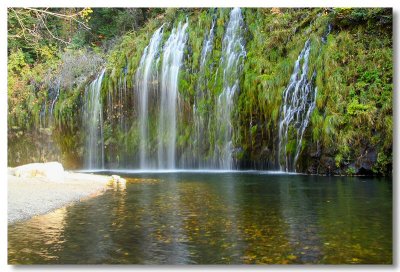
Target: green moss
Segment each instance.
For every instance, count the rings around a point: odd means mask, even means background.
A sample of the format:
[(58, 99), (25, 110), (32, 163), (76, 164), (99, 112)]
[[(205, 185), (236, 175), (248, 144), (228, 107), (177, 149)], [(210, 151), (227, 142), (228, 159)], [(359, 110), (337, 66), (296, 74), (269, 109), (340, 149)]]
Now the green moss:
[[(316, 71), (315, 84), (317, 88), (316, 108), (312, 114), (310, 123), (304, 136), (300, 161), (304, 161), (299, 170), (304, 171), (312, 163), (311, 154), (319, 154), (315, 161), (324, 156), (334, 158), (339, 172), (346, 172), (343, 167), (361, 159), (366, 149), (373, 148), (379, 154), (373, 170), (377, 174), (391, 173), (393, 120), (392, 115), (393, 76), (391, 12), (387, 9), (319, 9), (293, 9), (243, 8), (242, 12), (245, 23), (246, 57), (240, 82), (240, 89), (232, 114), (234, 147), (239, 149), (236, 159), (257, 161), (260, 157), (260, 150), (271, 150), (263, 160), (273, 163), (276, 159), (280, 111), (282, 104), (282, 95), (290, 79), (294, 64), (307, 39), (311, 41), (308, 78)], [(118, 38), (114, 46), (106, 55), (106, 69), (101, 92), (103, 105), (107, 105), (107, 96), (115, 98), (114, 110), (105, 114), (104, 135), (110, 161), (128, 159), (135, 160), (135, 156), (123, 150), (137, 150), (140, 142), (137, 121), (137, 111), (135, 99), (135, 75), (143, 52), (155, 30), (165, 23), (163, 42), (168, 38), (173, 27), (187, 19), (189, 23), (187, 44), (179, 77), (178, 147), (183, 149), (194, 144), (194, 128), (193, 105), (196, 104), (198, 114), (205, 120), (206, 127), (203, 152), (205, 157), (213, 157), (213, 147), (217, 144), (215, 115), (218, 96), (223, 88), (223, 70), (218, 68), (222, 52), (222, 42), (230, 9), (179, 9), (171, 8), (161, 12), (141, 27)], [(8, 69), (8, 99), (9, 107), (8, 124), (29, 130), (38, 127), (40, 122), (39, 114), (44, 105), (50, 105), (45, 76), (47, 72), (56, 72), (60, 60), (51, 47), (43, 47), (42, 54), (47, 60), (30, 67), (23, 53), (18, 50), (10, 54)], [(58, 128), (73, 131), (80, 131), (82, 101), (84, 86), (90, 82), (91, 78), (83, 84), (61, 92), (55, 107), (55, 120)], [(213, 49), (200, 75), (200, 60), (204, 37), (208, 33), (214, 14), (216, 19)], [(151, 153), (157, 151), (157, 115), (151, 111), (149, 131)], [(295, 135), (291, 127), (287, 147), (287, 153), (293, 154), (296, 148)], [(123, 99), (116, 99), (123, 82), (127, 84), (127, 96)], [(122, 128), (117, 121), (119, 107), (125, 115), (126, 126)], [(324, 43), (321, 38), (326, 35), (328, 23), (334, 27)]]

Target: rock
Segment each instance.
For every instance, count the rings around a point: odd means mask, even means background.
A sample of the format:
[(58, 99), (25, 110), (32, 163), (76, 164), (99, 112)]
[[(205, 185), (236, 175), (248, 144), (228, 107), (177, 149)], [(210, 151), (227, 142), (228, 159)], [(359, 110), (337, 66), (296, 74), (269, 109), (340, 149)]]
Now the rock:
[(348, 165), (348, 168), (350, 168), (354, 170), (354, 174), (359, 175), (363, 175), (370, 176), (374, 175), (373, 168), (373, 167), (377, 160), (377, 155), (376, 151), (372, 148), (364, 150), (361, 155), (354, 161)]
[(64, 179), (64, 168), (60, 163), (56, 162), (49, 162), (47, 163), (33, 163), (20, 166), (14, 168), (14, 176), (24, 178), (39, 177), (43, 177), (49, 180), (57, 182), (62, 182)]
[(126, 189), (126, 180), (117, 175), (112, 175), (111, 177), (113, 185), (117, 188), (122, 189)]
[(360, 166), (358, 170), (360, 172), (371, 172), (372, 174), (372, 169), (377, 160), (377, 154), (375, 150), (373, 149), (367, 149), (361, 158), (360, 158), (358, 163)]
[(338, 174), (336, 165), (335, 164), (335, 158), (328, 155), (322, 155), (320, 161), (319, 173), (322, 174), (330, 175), (334, 174)]
[(120, 176), (116, 175), (112, 175), (111, 177), (113, 182), (118, 182), (118, 181), (120, 178)]
[(126, 180), (125, 179), (120, 177), (121, 176), (116, 175), (112, 175), (113, 180), (118, 183), (122, 184), (126, 184)]
[(357, 173), (356, 173), (357, 175), (368, 176), (372, 176), (374, 174), (372, 170), (370, 169), (372, 168), (367, 168), (369, 169), (362, 167), (358, 169), (357, 168)]

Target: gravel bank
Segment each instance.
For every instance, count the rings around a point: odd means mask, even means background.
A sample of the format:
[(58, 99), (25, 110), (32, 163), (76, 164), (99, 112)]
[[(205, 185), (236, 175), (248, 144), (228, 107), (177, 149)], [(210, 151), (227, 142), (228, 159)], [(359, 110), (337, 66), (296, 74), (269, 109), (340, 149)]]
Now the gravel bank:
[(88, 174), (65, 172), (64, 182), (54, 182), (42, 177), (32, 177), (28, 178), (18, 177), (8, 174), (8, 225), (19, 221), (26, 220), (36, 215), (44, 214), (73, 202), (82, 200), (89, 197), (94, 196), (99, 194), (107, 189), (107, 184), (110, 180), (110, 176), (105, 176)]

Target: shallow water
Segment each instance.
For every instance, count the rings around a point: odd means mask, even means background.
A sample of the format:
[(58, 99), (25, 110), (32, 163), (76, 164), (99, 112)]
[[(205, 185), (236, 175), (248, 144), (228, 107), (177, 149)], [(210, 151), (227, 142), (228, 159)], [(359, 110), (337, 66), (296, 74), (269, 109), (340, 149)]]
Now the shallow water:
[(324, 177), (261, 172), (218, 172), (127, 173), (118, 175), (129, 177), (126, 190), (109, 190), (103, 195), (8, 227), (8, 258), (10, 264), (74, 263), (179, 264), (213, 264), (270, 263), (275, 264), (298, 263), (368, 263), (387, 264), (392, 263), (392, 184), (391, 180), (353, 177)]

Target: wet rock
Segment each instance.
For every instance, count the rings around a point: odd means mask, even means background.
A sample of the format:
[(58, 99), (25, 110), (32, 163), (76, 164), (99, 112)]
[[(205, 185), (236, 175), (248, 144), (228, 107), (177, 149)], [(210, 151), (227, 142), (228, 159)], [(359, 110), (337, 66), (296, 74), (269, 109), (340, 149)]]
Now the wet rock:
[(232, 151), (232, 154), (234, 157), (239, 155), (240, 154), (244, 152), (243, 148), (241, 147), (236, 147), (238, 148), (234, 148)]
[(362, 169), (366, 170), (367, 171), (371, 171), (372, 173), (372, 168), (376, 162), (377, 160), (377, 154), (375, 150), (369, 149), (368, 151), (368, 148), (362, 156), (361, 156), (357, 162), (356, 166), (358, 166), (358, 171), (362, 171)]
[(118, 189), (122, 189), (122, 190), (126, 189), (126, 179), (119, 177), (121, 176), (116, 175), (112, 175), (111, 177), (111, 181), (114, 187), (114, 188)]
[(375, 150), (373, 149), (366, 149), (357, 159), (357, 160), (349, 164), (346, 168), (346, 173), (347, 173), (351, 172), (352, 174), (359, 175), (374, 175), (374, 173), (372, 169), (377, 160), (377, 154)]
[(264, 147), (261, 151), (260, 154), (260, 158), (263, 159), (267, 159), (271, 153), (270, 149), (268, 147)]
[(362, 167), (358, 169), (356, 174), (359, 175), (363, 175), (370, 176), (374, 174), (372, 170), (371, 169), (367, 169), (363, 167)]
[(320, 166), (319, 171), (321, 174), (334, 175), (332, 174), (337, 174), (337, 170), (335, 164), (335, 160), (333, 157), (329, 156), (322, 156), (321, 159), (321, 168)]

